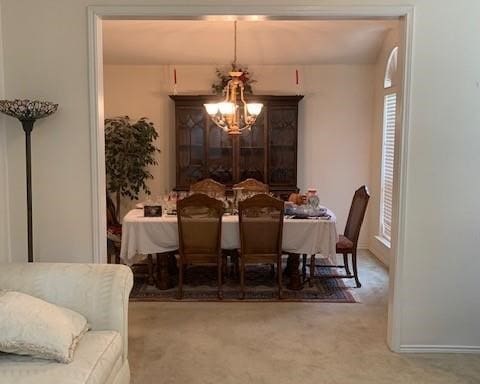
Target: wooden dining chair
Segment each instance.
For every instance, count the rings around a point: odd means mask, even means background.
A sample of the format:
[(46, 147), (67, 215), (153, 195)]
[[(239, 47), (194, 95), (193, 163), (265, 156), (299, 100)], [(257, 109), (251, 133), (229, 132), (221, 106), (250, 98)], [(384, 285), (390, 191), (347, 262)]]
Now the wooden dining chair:
[(122, 238), (122, 226), (119, 222), (117, 218), (117, 213), (116, 208), (112, 200), (108, 194), (106, 196), (106, 210), (107, 232), (107, 261), (109, 264), (113, 263), (120, 264), (121, 236)]
[[(106, 198), (107, 240), (107, 263), (110, 264), (114, 263), (117, 264), (121, 264), (120, 256), (122, 236), (122, 225), (117, 218), (117, 210), (110, 196), (107, 193)], [(135, 276), (143, 276), (147, 279), (147, 283), (151, 285), (155, 284), (153, 258), (150, 253), (147, 257), (146, 262), (142, 262), (132, 265), (132, 270)], [(146, 266), (146, 273), (141, 272), (144, 271)]]
[[(342, 254), (344, 263), (343, 265), (322, 265), (322, 267), (344, 268), (347, 273), (343, 276), (321, 276), (323, 277), (346, 278), (354, 278), (356, 283), (357, 288), (362, 287), (358, 277), (357, 262), (357, 248), (360, 231), (364, 218), (370, 196), (366, 186), (363, 186), (356, 190), (352, 201), (345, 229), (343, 234), (339, 235), (339, 239), (336, 245), (336, 254)], [(310, 262), (310, 285), (312, 285), (313, 279), (315, 276), (315, 270), (316, 266), (315, 261), (315, 255), (312, 255)], [(348, 255), (352, 255), (353, 276), (350, 272), (348, 260)]]
[(240, 270), (241, 298), (244, 299), (245, 295), (245, 264), (277, 264), (278, 292), (279, 299), (282, 295), (282, 237), (284, 217), (284, 202), (280, 200), (265, 194), (258, 194), (239, 203), (240, 255)]
[[(233, 185), (233, 188), (241, 188), (243, 193), (247, 196), (248, 194), (252, 195), (258, 193), (269, 193), (269, 186), (253, 178), (248, 178), (238, 183)], [(229, 255), (232, 262), (233, 274), (238, 276), (239, 270), (239, 265), (238, 252), (229, 250), (230, 251), (224, 251)], [(274, 276), (274, 265), (271, 265), (272, 271), (272, 276)]]
[(242, 181), (238, 183), (233, 186), (235, 188), (243, 188), (243, 191), (248, 192), (268, 193), (269, 191), (269, 186), (257, 180), (252, 178), (248, 178), (248, 179)]
[(183, 285), (185, 268), (190, 265), (216, 265), (218, 278), (218, 296), (221, 300), (223, 296), (222, 289), (222, 282), (225, 265), (221, 250), (221, 237), (222, 217), (224, 213), (223, 203), (217, 199), (211, 198), (204, 194), (199, 193), (192, 195), (177, 202), (177, 213), (179, 237), (179, 250), (178, 269), (179, 273), (178, 294), (179, 299), (183, 298)]
[(202, 180), (190, 185), (190, 192), (195, 193), (201, 193), (206, 194), (210, 196), (224, 197), (226, 190), (226, 186), (210, 178)]

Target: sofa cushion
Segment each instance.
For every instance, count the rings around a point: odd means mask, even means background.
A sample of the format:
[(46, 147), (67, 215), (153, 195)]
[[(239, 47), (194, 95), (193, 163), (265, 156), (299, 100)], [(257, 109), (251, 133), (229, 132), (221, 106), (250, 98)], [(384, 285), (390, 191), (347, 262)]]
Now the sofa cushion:
[(27, 356), (0, 353), (0, 383), (31, 384), (49, 384), (53, 383), (70, 384), (98, 384), (106, 382), (114, 368), (120, 366), (122, 356), (122, 339), (117, 331), (89, 331), (83, 337), (78, 344), (73, 361), (69, 364), (63, 364), (50, 360), (37, 359)]
[(64, 363), (71, 362), (75, 348), (79, 340), (88, 329), (87, 321), (84, 316), (67, 308), (61, 307), (21, 292), (0, 290), (0, 352), (12, 353), (47, 359), (52, 359)]

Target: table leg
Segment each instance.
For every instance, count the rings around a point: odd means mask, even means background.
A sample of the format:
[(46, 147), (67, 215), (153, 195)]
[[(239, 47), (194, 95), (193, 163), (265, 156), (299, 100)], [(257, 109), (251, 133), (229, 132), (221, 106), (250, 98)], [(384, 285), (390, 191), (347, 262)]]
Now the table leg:
[(307, 254), (302, 254), (302, 277), (305, 282), (306, 279), (306, 268), (307, 258)]
[(286, 265), (286, 266), (284, 270), (284, 276), (289, 277), (290, 277), (291, 273), (291, 258), (289, 253), (287, 260)]
[(168, 269), (170, 276), (174, 276), (178, 274), (178, 269), (177, 260), (174, 252), (173, 252), (168, 255)]
[(147, 284), (152, 285), (156, 284), (155, 283), (155, 280), (153, 274), (153, 258), (152, 254), (148, 254), (147, 258), (147, 262), (148, 274)]
[(299, 290), (303, 289), (303, 285), (301, 279), (301, 275), (299, 270), (300, 262), (300, 255), (298, 254), (290, 253), (288, 257), (289, 263), (289, 271), (288, 269), (290, 279), (288, 284), (286, 288), (293, 290)]
[(165, 290), (170, 288), (171, 286), (169, 268), (169, 253), (157, 253), (157, 288), (161, 290)]

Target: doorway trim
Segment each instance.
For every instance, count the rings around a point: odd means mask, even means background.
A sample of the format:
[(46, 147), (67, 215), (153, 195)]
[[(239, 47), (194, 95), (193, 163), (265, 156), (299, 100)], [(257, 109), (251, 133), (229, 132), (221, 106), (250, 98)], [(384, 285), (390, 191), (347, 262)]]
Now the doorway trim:
[(387, 340), (390, 349), (396, 352), (401, 352), (399, 324), (402, 311), (402, 298), (401, 279), (403, 271), (407, 179), (408, 137), (410, 121), (411, 76), (414, 6), (331, 6), (246, 5), (212, 5), (196, 6), (192, 5), (144, 6), (88, 6), (89, 89), (90, 107), (91, 153), (92, 218), (93, 260), (96, 264), (107, 262), (106, 241), (106, 209), (105, 192), (106, 188), (105, 167), (103, 69), (102, 20), (130, 19), (185, 20), (200, 20), (231, 19), (235, 18), (247, 20), (310, 20), (333, 19), (372, 19), (401, 18), (403, 22), (403, 35), (402, 96), (401, 100), (397, 143), (398, 155), (395, 159), (395, 163), (393, 207), (394, 217), (392, 228), (392, 258), (389, 271), (390, 277)]

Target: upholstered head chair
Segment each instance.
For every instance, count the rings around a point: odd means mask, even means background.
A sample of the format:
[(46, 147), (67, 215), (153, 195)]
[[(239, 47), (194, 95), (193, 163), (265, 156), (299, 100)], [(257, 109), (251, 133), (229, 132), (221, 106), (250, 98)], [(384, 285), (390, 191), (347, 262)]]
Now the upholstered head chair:
[(210, 178), (202, 180), (195, 183), (190, 186), (190, 192), (197, 193), (202, 193), (213, 197), (216, 196), (220, 197), (225, 196), (226, 186)]
[(202, 193), (192, 195), (177, 202), (177, 211), (179, 238), (179, 298), (183, 297), (183, 272), (187, 265), (200, 264), (210, 264), (217, 265), (218, 269), (218, 296), (222, 297), (222, 275), (223, 267), (221, 249), (221, 234), (222, 218), (224, 211), (223, 203)]
[(242, 181), (234, 185), (234, 188), (243, 188), (243, 190), (247, 192), (268, 193), (269, 191), (269, 186), (257, 180), (252, 178), (248, 178), (248, 179)]
[(113, 260), (116, 264), (120, 264), (120, 251), (121, 245), (122, 227), (117, 218), (117, 213), (115, 205), (110, 197), (107, 192), (106, 197), (106, 204), (107, 238), (107, 251), (108, 263), (112, 263)]
[[(346, 272), (345, 278), (354, 278), (357, 287), (362, 287), (358, 277), (357, 262), (357, 248), (360, 231), (364, 218), (370, 196), (366, 186), (363, 186), (356, 190), (353, 198), (344, 232), (344, 234), (339, 235), (339, 240), (336, 245), (336, 253), (343, 255), (344, 265), (334, 265), (330, 267), (337, 267), (344, 268)], [(311, 286), (315, 273), (315, 255), (312, 254), (310, 264), (310, 284)], [(348, 261), (348, 254), (352, 254), (352, 259), (353, 275), (350, 273)]]
[(240, 270), (242, 298), (245, 296), (244, 285), (245, 264), (277, 264), (278, 286), (278, 293), (281, 297), (282, 282), (281, 279), (282, 235), (283, 231), (284, 209), (284, 202), (266, 194), (258, 194), (239, 203), (239, 214), (240, 236), (241, 249), (240, 250)]
[(360, 232), (361, 226), (363, 222), (367, 207), (370, 196), (365, 185), (356, 190), (352, 201), (348, 217), (344, 232), (344, 237), (351, 241), (353, 246), (356, 248), (357, 247), (358, 239)]

